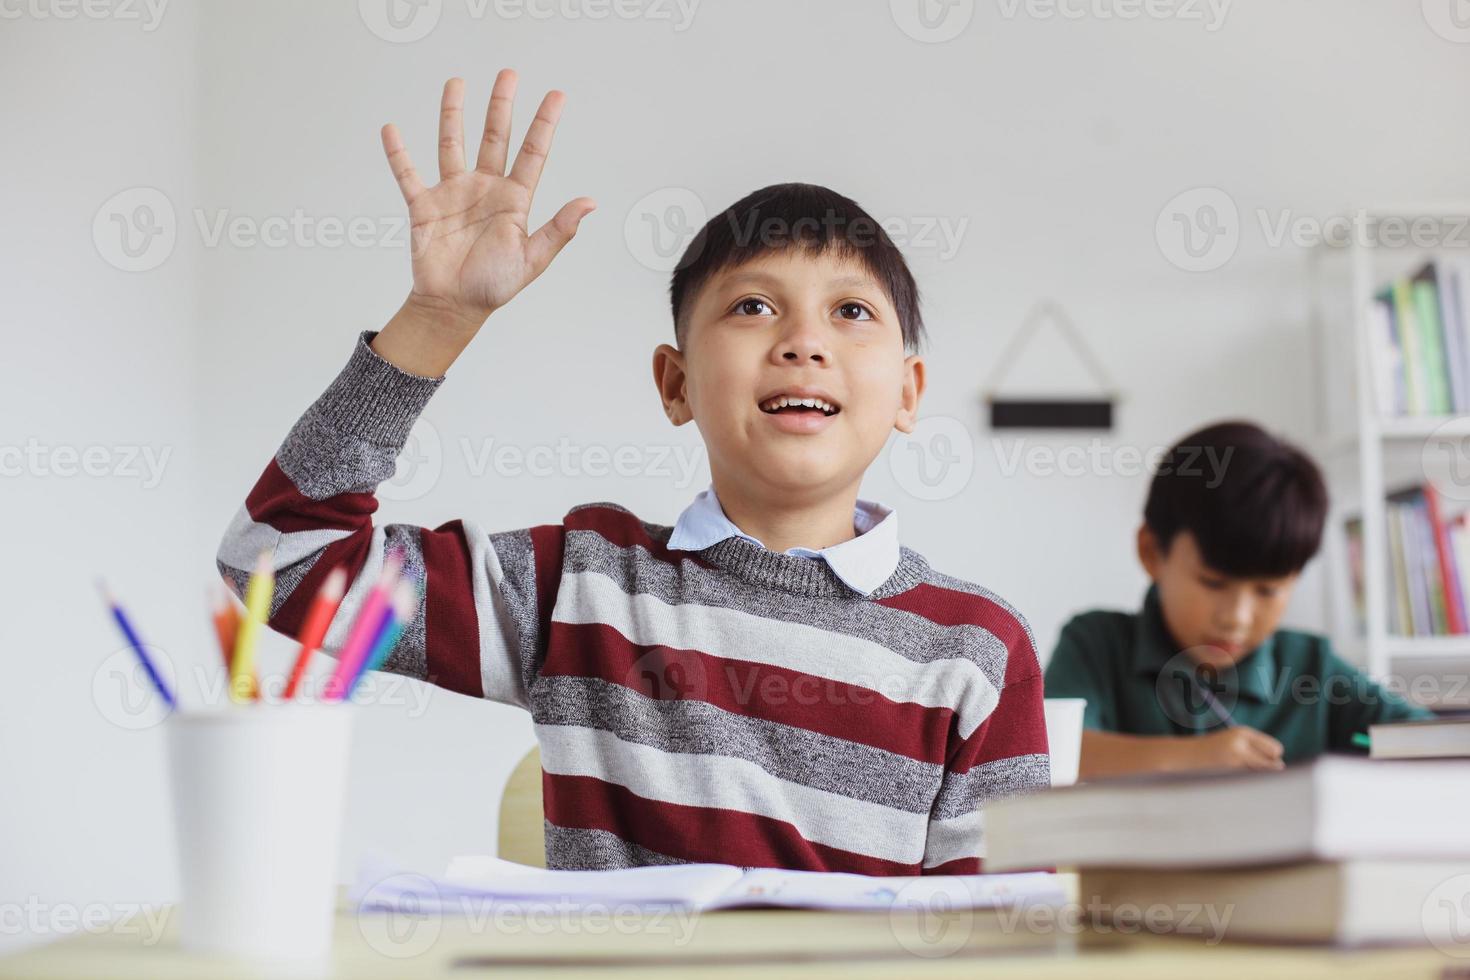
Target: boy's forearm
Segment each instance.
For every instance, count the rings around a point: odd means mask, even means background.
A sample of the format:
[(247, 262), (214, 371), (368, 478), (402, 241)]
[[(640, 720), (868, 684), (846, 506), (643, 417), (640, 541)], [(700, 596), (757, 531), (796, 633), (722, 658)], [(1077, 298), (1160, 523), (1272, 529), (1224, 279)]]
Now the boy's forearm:
[(410, 296), (373, 340), (371, 346), (378, 355), (408, 373), (425, 378), (441, 378), (473, 338), (485, 321), (484, 317), (457, 310), (436, 307)]
[(1141, 736), (1087, 729), (1083, 734), (1078, 778), (1102, 778), (1141, 772), (1160, 771), (1189, 768), (1187, 753), (1192, 746), (1190, 737), (1166, 736)]

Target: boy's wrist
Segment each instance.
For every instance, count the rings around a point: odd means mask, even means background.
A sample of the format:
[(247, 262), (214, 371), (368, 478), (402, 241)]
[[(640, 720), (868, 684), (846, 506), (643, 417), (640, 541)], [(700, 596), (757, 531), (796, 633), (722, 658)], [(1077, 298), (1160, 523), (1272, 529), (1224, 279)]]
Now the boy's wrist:
[(441, 378), (468, 345), (489, 316), (488, 312), (478, 313), (450, 307), (411, 293), (391, 319), (373, 340), (371, 345), (374, 352), (400, 369), (423, 378)]

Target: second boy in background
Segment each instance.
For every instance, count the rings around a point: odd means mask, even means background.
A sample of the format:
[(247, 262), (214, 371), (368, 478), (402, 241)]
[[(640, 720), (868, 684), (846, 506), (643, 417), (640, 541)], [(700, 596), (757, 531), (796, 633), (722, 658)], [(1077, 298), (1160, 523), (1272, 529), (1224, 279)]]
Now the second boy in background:
[(1138, 557), (1152, 582), (1139, 612), (1091, 611), (1066, 623), (1045, 673), (1046, 696), (1087, 698), (1079, 777), (1086, 779), (1144, 771), (1240, 767), (1270, 769), (1332, 751), (1356, 751), (1355, 740), (1370, 724), (1432, 717), (1431, 713), (1392, 694), (1338, 656), (1324, 636), (1278, 628), (1302, 569), (1319, 550), (1329, 499), (1320, 471), (1305, 453), (1248, 422), (1225, 422), (1186, 436), (1164, 456), (1152, 481), (1137, 538)]

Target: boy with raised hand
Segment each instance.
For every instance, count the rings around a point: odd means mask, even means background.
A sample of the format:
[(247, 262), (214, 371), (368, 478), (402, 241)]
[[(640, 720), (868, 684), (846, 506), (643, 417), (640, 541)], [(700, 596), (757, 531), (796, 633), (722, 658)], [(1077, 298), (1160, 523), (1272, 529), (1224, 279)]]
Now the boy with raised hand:
[(1049, 698), (1087, 698), (1079, 775), (1085, 779), (1148, 771), (1226, 768), (1275, 769), (1331, 751), (1358, 752), (1355, 741), (1371, 724), (1431, 717), (1431, 713), (1388, 692), (1334, 653), (1327, 637), (1279, 627), (1301, 571), (1318, 550), (1328, 509), (1328, 494), (1318, 467), (1305, 453), (1248, 422), (1224, 422), (1188, 435), (1162, 457), (1151, 485), (1137, 537), (1138, 558), (1152, 581), (1139, 612), (1091, 611), (1074, 617), (1063, 629), (1044, 677)]
[(1039, 666), (1029, 625), (1015, 610), (984, 588), (940, 573), (899, 541), (895, 512), (857, 496), (862, 476), (893, 430), (912, 431), (924, 382), (917, 290), (904, 261), (879, 225), (852, 201), (818, 186), (782, 184), (751, 195), (711, 221), (690, 245), (671, 284), (676, 343), (654, 351), (653, 374), (669, 420), (700, 425), (713, 479), (671, 526), (648, 522), (613, 503), (581, 504), (550, 525), (492, 532), (465, 520), (433, 528), (371, 522), (375, 487), (388, 476), (416, 418), (483, 323), (544, 270), (594, 205), (579, 197), (531, 235), (527, 215), (564, 98), (547, 94), (507, 175), (504, 171), (516, 77), (507, 69), (496, 78), (475, 170), (465, 170), (461, 140), (462, 81), (450, 80), (441, 101), (440, 183), (426, 188), (392, 125), (383, 129), (383, 145), (410, 211), (414, 246), (410, 297), (381, 331), (363, 331), (346, 366), (292, 429), (222, 541), (218, 565), (238, 589), (261, 548), (274, 547), (278, 584), (269, 625), (293, 636), (318, 585), (333, 567), (346, 567), (354, 581), (323, 646), (333, 654), (393, 546), (426, 581), (425, 600), (384, 667), (465, 694), (528, 708), (542, 753), (547, 866), (605, 868), (697, 861), (876, 874), (976, 872), (983, 856), (982, 810), (989, 801), (1050, 782)]

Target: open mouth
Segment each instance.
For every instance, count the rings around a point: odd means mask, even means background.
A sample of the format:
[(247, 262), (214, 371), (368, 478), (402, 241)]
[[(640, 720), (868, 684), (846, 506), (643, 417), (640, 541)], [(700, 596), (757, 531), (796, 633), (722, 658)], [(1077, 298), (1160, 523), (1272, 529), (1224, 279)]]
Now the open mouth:
[(838, 404), (828, 399), (820, 397), (803, 397), (783, 395), (778, 395), (759, 403), (760, 409), (767, 414), (785, 414), (819, 416), (834, 416), (842, 410)]

